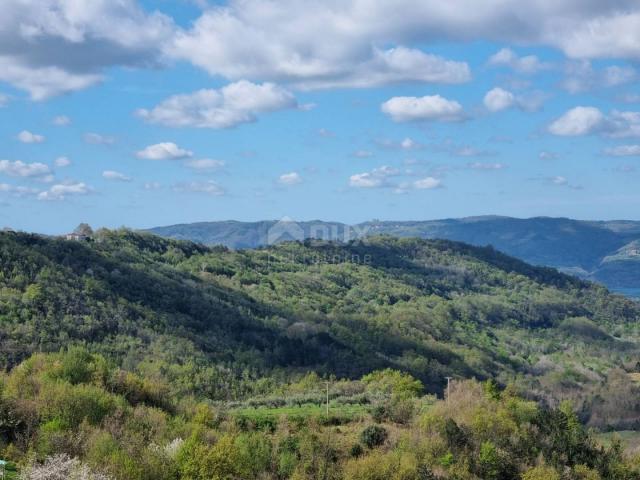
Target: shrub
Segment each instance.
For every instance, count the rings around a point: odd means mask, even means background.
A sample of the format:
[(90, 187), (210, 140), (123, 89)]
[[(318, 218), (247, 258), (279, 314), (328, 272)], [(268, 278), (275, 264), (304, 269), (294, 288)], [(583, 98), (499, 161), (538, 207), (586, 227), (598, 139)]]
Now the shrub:
[(522, 480), (560, 480), (561, 478), (557, 471), (551, 467), (543, 466), (539, 466), (531, 469), (526, 472), (522, 475)]
[(365, 428), (361, 433), (360, 438), (362, 443), (371, 449), (375, 447), (383, 444), (386, 440), (388, 436), (387, 430), (383, 427), (379, 425), (372, 425)]

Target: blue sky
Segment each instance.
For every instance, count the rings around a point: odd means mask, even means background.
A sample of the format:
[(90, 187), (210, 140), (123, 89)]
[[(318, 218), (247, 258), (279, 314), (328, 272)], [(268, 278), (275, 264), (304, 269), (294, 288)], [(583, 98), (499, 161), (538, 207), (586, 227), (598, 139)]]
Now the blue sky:
[(0, 27), (0, 223), (14, 228), (51, 233), (66, 232), (83, 220), (96, 226), (140, 228), (197, 221), (293, 218), (358, 222), (374, 218), (412, 220), (491, 214), (518, 216), (565, 216), (584, 219), (640, 218), (640, 66), (640, 7), (633, 1), (598, 2), (542, 1), (523, 7), (520, 2), (489, 0), (470, 18), (471, 0), (446, 2), (401, 0), (386, 2), (359, 1), (325, 2), (246, 0), (241, 2), (97, 0), (86, 6), (67, 0), (8, 0)]

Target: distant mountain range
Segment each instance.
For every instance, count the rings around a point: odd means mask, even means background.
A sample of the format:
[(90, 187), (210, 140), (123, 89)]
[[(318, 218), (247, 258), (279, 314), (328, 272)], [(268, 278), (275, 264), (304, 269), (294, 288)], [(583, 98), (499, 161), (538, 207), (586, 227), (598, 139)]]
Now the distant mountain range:
[(372, 221), (354, 225), (332, 222), (317, 221), (295, 222), (291, 220), (277, 221), (244, 222), (232, 221), (206, 222), (151, 228), (151, 232), (168, 238), (189, 240), (209, 245), (223, 245), (235, 249), (255, 248), (290, 239), (320, 238), (330, 240), (348, 240), (364, 236), (386, 234), (401, 237), (438, 238), (460, 241), (477, 246), (491, 245), (501, 251), (535, 265), (550, 266), (582, 278), (600, 282), (612, 289), (633, 296), (640, 296), (640, 221), (582, 221), (563, 218), (540, 217), (525, 219), (495, 216), (469, 217), (469, 218), (426, 221)]

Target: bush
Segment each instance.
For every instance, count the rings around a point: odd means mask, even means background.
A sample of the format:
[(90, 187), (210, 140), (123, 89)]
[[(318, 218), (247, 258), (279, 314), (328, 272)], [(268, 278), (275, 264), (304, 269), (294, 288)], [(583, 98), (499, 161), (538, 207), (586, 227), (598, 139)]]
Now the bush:
[(372, 425), (365, 428), (361, 433), (360, 438), (362, 443), (371, 449), (375, 447), (383, 444), (386, 440), (388, 436), (387, 430), (383, 427), (379, 425)]
[(561, 478), (557, 471), (551, 467), (543, 466), (539, 466), (531, 469), (526, 472), (522, 475), (522, 480), (560, 480)]

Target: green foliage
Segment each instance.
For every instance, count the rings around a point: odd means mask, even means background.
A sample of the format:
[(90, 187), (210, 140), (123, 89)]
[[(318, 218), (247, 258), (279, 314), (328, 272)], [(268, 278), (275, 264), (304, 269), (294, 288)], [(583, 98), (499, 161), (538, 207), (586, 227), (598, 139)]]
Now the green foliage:
[(383, 426), (377, 425), (370, 425), (363, 430), (360, 435), (360, 441), (366, 446), (370, 449), (374, 448), (383, 444), (386, 440), (388, 436), (388, 432)]
[(376, 371), (364, 376), (361, 380), (367, 385), (367, 389), (374, 393), (378, 393), (390, 395), (400, 398), (408, 398), (415, 397), (421, 394), (424, 388), (421, 382), (410, 375), (410, 374), (390, 369), (384, 369), (386, 370)]

